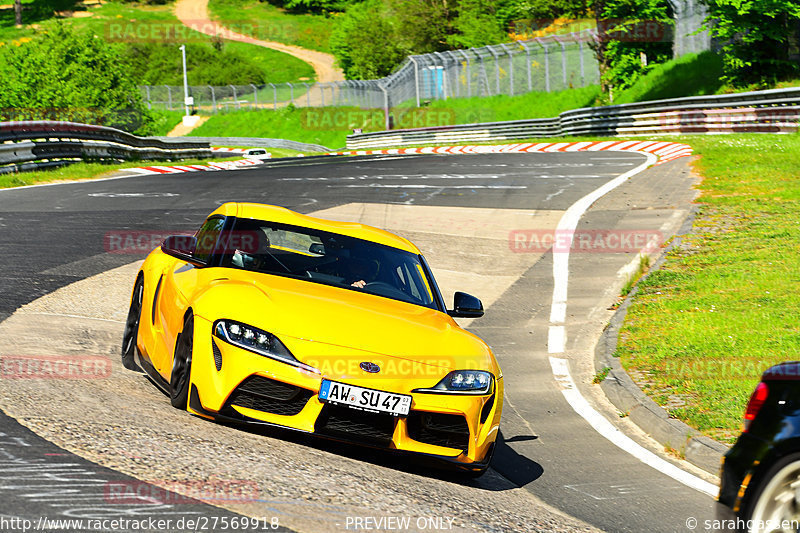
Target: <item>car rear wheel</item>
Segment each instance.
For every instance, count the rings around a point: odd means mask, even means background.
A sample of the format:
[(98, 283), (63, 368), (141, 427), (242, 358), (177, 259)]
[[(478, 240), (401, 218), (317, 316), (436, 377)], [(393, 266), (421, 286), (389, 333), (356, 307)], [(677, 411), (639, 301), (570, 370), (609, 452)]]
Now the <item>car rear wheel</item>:
[(750, 524), (749, 533), (769, 531), (784, 531), (780, 527), (780, 523), (790, 523), (800, 517), (800, 454), (792, 454), (782, 459), (772, 466), (756, 488), (747, 507), (748, 511), (743, 518), (744, 523)]
[(193, 327), (193, 315), (189, 313), (184, 322), (184, 327), (177, 339), (170, 382), (171, 396), (171, 402), (174, 407), (185, 410), (187, 406), (189, 394), (194, 334)]
[(123, 336), (122, 347), (121, 353), (123, 366), (127, 369), (142, 372), (135, 360), (135, 353), (142, 307), (143, 295), (143, 279), (140, 275), (135, 284), (130, 307)]

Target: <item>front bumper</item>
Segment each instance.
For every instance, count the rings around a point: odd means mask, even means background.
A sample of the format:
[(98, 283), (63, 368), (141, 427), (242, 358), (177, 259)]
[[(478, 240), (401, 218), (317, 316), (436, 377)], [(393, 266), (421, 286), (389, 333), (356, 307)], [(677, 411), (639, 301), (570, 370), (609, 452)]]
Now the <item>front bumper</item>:
[[(410, 391), (432, 386), (447, 374), (447, 369), (427, 369), (420, 374), (382, 376), (348, 373), (353, 366), (347, 359), (365, 360), (350, 353), (320, 355), (328, 361), (344, 362), (345, 372), (328, 375), (312, 372), (241, 349), (211, 336), (211, 323), (200, 319), (196, 325), (189, 410), (198, 415), (226, 422), (267, 425), (295, 430), (337, 440), (435, 457), (468, 470), (478, 470), (484, 467), (498, 433), (502, 406), (503, 382), (498, 378), (491, 394), (481, 396), (419, 393)], [(330, 379), (364, 387), (412, 395), (412, 405), (408, 417), (372, 413), (319, 401), (318, 394), (322, 379)]]

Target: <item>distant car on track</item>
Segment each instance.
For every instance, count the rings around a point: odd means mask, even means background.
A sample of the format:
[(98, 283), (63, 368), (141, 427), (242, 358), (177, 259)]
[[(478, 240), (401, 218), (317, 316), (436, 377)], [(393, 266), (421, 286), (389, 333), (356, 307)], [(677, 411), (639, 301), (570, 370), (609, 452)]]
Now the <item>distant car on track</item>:
[(721, 485), (717, 508), (717, 517), (725, 531), (765, 532), (770, 531), (797, 531), (800, 526), (800, 362), (787, 362), (772, 367), (765, 371), (746, 408), (743, 431), (732, 448), (724, 456), (720, 471)]
[(244, 156), (245, 159), (264, 161), (271, 159), (272, 154), (266, 150), (262, 148), (252, 148), (246, 150)]
[(484, 308), (477, 298), (457, 291), (453, 310), (448, 311), (431, 271), (417, 247), (404, 238), (362, 224), (334, 222), (302, 215), (276, 206), (228, 202), (212, 213), (194, 236), (171, 236), (147, 257), (136, 278), (122, 345), (122, 361), (127, 369), (142, 370), (171, 397), (172, 405), (209, 419), (285, 427), (338, 440), (429, 456), (473, 474), (483, 474), (491, 461), (503, 406), (503, 377), (495, 357), (485, 341), (459, 327), (452, 317), (482, 317)]

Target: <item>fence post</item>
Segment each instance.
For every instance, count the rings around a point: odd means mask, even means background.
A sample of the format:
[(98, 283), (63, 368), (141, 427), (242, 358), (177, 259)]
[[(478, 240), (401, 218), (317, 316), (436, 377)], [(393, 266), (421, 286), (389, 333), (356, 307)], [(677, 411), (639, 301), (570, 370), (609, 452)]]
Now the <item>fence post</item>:
[(318, 84), (320, 90), (321, 100), (321, 107), (325, 107), (325, 98), (324, 94), (325, 86), (322, 84)]
[(514, 71), (512, 50), (505, 44), (499, 44), (505, 50), (509, 57), (509, 92), (512, 97), (514, 94), (514, 78), (513, 73)]
[(489, 46), (485, 47), (493, 57), (495, 63), (496, 81), (496, 95), (500, 95), (500, 81), (499, 68), (500, 70), (499, 63), (499, 55), (495, 53), (495, 51)]
[(253, 89), (254, 97), (254, 105), (257, 110), (258, 104), (257, 89), (255, 85), (254, 84), (250, 84), (250, 85)]
[(549, 57), (549, 47), (542, 42), (537, 40), (537, 44), (539, 44), (544, 50), (545, 74), (545, 91), (550, 92)]
[(227, 85), (232, 89), (233, 93), (233, 98), (234, 102), (233, 102), (237, 110), (239, 107), (239, 105), (236, 90), (235, 86), (231, 85)]
[(466, 75), (467, 83), (468, 97), (471, 97), (471, 65), (469, 55), (463, 50), (456, 50), (462, 54), (466, 61)]
[(564, 89), (568, 88), (567, 64), (566, 55), (566, 50), (565, 43), (561, 41), (558, 37), (554, 35), (553, 37), (555, 41), (559, 44), (561, 48), (562, 66), (562, 71), (563, 87)]
[(586, 86), (585, 75), (584, 57), (583, 42), (580, 37), (576, 37), (579, 47), (580, 65), (580, 69), (581, 85), (582, 87)]
[(311, 107), (310, 96), (310, 88), (308, 84), (304, 82), (302, 84), (304, 85), (306, 89), (307, 103), (307, 107)]
[(146, 95), (148, 103), (148, 109), (152, 109), (152, 105), (150, 93), (150, 86), (145, 86), (146, 91)]
[(383, 108), (384, 106), (385, 125), (385, 129), (388, 130), (390, 129), (389, 110), (389, 103), (388, 92), (386, 88), (382, 85), (378, 83), (379, 88), (383, 91), (384, 97), (384, 101)]
[(294, 104), (294, 90), (293, 85), (291, 82), (287, 82), (290, 88), (290, 99), (292, 104)]
[(528, 92), (532, 92), (532, 76), (531, 69), (530, 50), (527, 43), (520, 41), (519, 43), (525, 51), (526, 57), (527, 72), (528, 86)]
[(419, 77), (419, 69), (418, 64), (416, 59), (412, 54), (409, 57), (414, 66), (415, 91), (416, 99), (416, 107), (420, 108), (420, 100)]
[(217, 112), (217, 107), (215, 95), (215, 91), (214, 87), (209, 85), (208, 87), (209, 87), (211, 93), (213, 110), (216, 115)]
[(273, 109), (277, 111), (277, 91), (276, 87), (273, 83), (269, 83), (269, 84), (273, 89)]
[(171, 110), (172, 110), (172, 103), (171, 90), (169, 86), (168, 85), (164, 85), (164, 86), (167, 90), (168, 102), (168, 109)]

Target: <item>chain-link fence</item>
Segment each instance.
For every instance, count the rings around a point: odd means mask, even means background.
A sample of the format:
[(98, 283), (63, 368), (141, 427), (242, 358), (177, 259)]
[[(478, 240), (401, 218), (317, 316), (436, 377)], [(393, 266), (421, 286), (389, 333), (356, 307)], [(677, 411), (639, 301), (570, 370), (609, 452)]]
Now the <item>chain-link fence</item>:
[[(484, 47), (411, 56), (391, 75), (377, 80), (355, 80), (327, 83), (290, 83), (238, 86), (189, 86), (194, 107), (205, 113), (217, 113), (242, 109), (279, 108), (292, 104), (298, 107), (350, 106), (368, 109), (388, 109), (403, 105), (420, 105), (433, 100), (501, 95), (517, 95), (535, 91), (555, 91), (599, 83), (598, 65), (589, 44), (593, 33), (588, 31), (566, 36), (555, 36)], [(151, 108), (179, 110), (184, 106), (184, 89), (180, 86), (142, 86), (145, 100)]]

